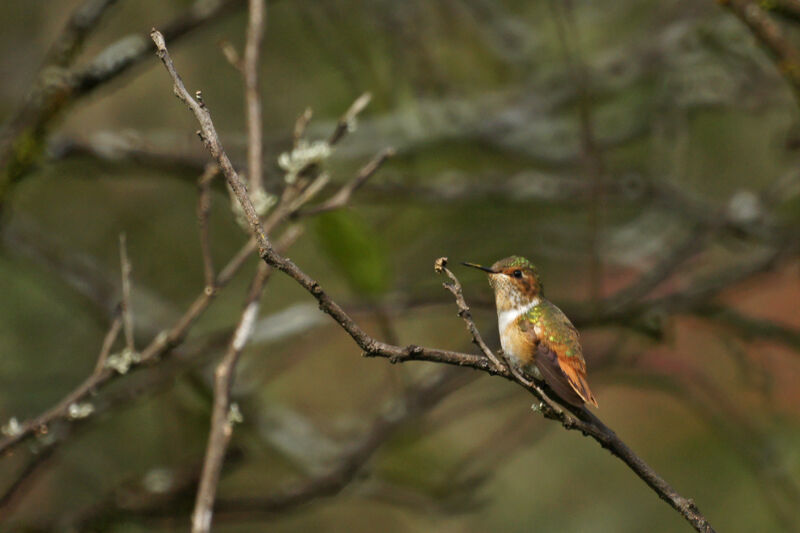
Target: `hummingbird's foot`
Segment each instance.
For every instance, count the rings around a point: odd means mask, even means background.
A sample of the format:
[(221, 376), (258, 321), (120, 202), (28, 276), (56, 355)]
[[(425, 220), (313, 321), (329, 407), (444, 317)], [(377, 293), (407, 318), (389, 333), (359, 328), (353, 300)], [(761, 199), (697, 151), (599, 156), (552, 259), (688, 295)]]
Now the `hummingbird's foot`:
[(516, 372), (521, 375), (527, 377), (529, 373), (526, 365), (519, 360), (518, 358), (514, 357), (505, 357), (505, 354), (501, 352), (504, 359), (509, 365), (511, 365)]

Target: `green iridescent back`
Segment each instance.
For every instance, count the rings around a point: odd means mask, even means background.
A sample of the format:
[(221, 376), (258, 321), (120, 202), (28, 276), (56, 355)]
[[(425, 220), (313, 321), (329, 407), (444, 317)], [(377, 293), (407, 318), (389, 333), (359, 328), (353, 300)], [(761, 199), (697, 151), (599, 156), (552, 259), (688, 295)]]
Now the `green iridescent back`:
[(517, 320), (526, 322), (523, 329), (529, 329), (529, 325), (541, 329), (539, 340), (547, 345), (561, 356), (583, 358), (577, 330), (562, 311), (556, 306), (542, 297), (541, 301)]

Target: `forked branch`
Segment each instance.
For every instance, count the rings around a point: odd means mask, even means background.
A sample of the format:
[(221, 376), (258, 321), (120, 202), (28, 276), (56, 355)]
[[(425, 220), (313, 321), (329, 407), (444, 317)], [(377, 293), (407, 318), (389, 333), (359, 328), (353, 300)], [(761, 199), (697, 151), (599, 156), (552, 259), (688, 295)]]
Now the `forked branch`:
[[(174, 92), (191, 110), (200, 124), (200, 136), (203, 142), (220, 167), (230, 187), (241, 204), (253, 233), (261, 257), (268, 265), (283, 272), (296, 281), (316, 299), (321, 310), (330, 316), (348, 333), (364, 352), (365, 356), (383, 356), (394, 362), (413, 360), (423, 360), (472, 367), (517, 381), (508, 369), (499, 367), (485, 355), (469, 354), (411, 345), (404, 347), (381, 342), (368, 335), (322, 288), (318, 283), (290, 260), (276, 251), (267, 237), (260, 220), (250, 200), (245, 187), (231, 163), (222, 146), (205, 103), (191, 95), (186, 89), (174, 66), (161, 33), (154, 29), (150, 34), (157, 46), (157, 54), (164, 64), (174, 83)], [(575, 419), (562, 412), (555, 415), (565, 428), (578, 430), (591, 437), (624, 462), (663, 499), (679, 512), (697, 531), (710, 532), (714, 530), (691, 499), (684, 498), (676, 491), (588, 410), (572, 410)], [(525, 387), (544, 403), (545, 399), (537, 390)]]

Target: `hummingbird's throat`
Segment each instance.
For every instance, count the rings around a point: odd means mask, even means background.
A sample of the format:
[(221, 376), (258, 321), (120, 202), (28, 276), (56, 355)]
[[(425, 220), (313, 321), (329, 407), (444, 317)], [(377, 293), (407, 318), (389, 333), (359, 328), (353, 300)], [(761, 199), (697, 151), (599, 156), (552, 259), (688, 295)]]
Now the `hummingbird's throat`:
[(538, 297), (522, 287), (508, 276), (501, 274), (491, 274), (489, 277), (489, 282), (495, 292), (496, 306), (498, 312), (509, 311), (525, 308), (538, 301)]
[[(498, 327), (501, 337), (501, 342), (503, 341), (504, 335), (509, 325), (516, 323), (520, 316), (524, 315), (530, 311), (534, 307), (540, 303), (540, 299), (536, 298), (529, 303), (512, 308), (502, 310), (498, 307), (497, 311), (498, 317)], [(508, 350), (505, 345), (503, 347), (504, 351), (511, 353), (514, 350)]]

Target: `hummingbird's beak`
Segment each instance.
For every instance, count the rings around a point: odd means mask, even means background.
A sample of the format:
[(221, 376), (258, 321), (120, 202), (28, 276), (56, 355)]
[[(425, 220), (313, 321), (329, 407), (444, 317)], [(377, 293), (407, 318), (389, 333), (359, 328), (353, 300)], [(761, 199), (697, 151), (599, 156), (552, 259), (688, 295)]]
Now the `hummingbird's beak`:
[(462, 265), (474, 268), (479, 269), (492, 274), (496, 273), (498, 273), (491, 269), (491, 268), (476, 264), (472, 263), (464, 262), (462, 262)]

